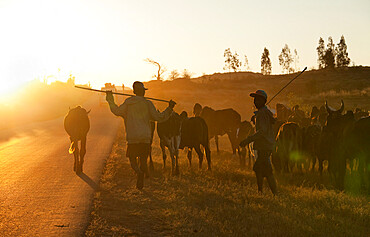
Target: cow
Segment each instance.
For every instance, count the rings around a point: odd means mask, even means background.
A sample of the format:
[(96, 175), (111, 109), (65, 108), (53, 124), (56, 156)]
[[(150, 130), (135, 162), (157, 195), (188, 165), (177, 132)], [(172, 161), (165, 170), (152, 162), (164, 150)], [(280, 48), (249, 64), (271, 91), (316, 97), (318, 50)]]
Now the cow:
[(236, 150), (238, 146), (237, 140), (236, 138), (237, 130), (240, 126), (241, 121), (241, 117), (239, 113), (234, 110), (230, 108), (229, 109), (215, 110), (211, 108), (206, 106), (207, 107), (202, 108), (200, 115), (205, 121), (208, 127), (209, 139), (215, 138), (215, 141), (218, 154), (219, 152), (218, 136), (223, 136), (221, 135), (227, 134), (230, 141), (232, 147), (233, 155), (236, 155)]
[[(348, 112), (343, 115), (344, 105), (342, 100), (340, 109), (336, 110), (331, 109), (325, 101), (325, 106), (328, 113), (327, 121), (325, 126), (324, 126), (320, 141), (319, 162), (322, 162), (323, 159), (327, 159), (329, 162), (328, 170), (332, 175), (334, 179), (336, 187), (341, 190), (345, 189), (344, 188), (344, 181), (346, 170), (346, 166), (347, 158), (349, 158), (345, 144), (346, 139), (348, 135), (353, 128), (355, 120), (354, 117), (353, 112)], [(322, 164), (319, 171), (322, 172)]]
[(315, 166), (317, 157), (319, 144), (321, 133), (321, 126), (317, 124), (313, 124), (305, 128), (303, 128), (302, 134), (303, 136), (302, 141), (303, 141), (302, 145), (302, 149), (305, 154), (308, 155), (311, 160), (312, 164), (311, 171), (314, 171)]
[(288, 121), (288, 118), (292, 115), (292, 111), (286, 106), (284, 104), (278, 103), (276, 105), (276, 114), (277, 120), (279, 120), (284, 122)]
[(189, 162), (189, 166), (191, 167), (192, 155), (192, 149), (194, 148), (198, 155), (199, 161), (199, 169), (201, 169), (204, 155), (202, 149), (201, 151), (201, 146), (204, 148), (208, 165), (208, 170), (211, 171), (211, 152), (209, 146), (208, 126), (204, 119), (200, 117), (195, 117), (187, 118), (187, 114), (183, 112), (180, 117), (184, 118), (181, 126), (181, 141), (179, 147), (181, 149), (188, 148), (188, 154), (187, 154)]
[[(251, 123), (247, 121), (242, 121), (244, 122), (241, 122), (240, 126), (237, 132), (237, 143), (240, 144), (240, 142), (247, 138), (248, 136), (253, 134), (254, 132), (254, 128)], [(241, 167), (244, 168), (246, 164), (246, 156), (248, 152), (249, 163), (249, 166), (253, 165), (252, 164), (252, 155), (250, 146), (244, 147), (242, 147), (238, 146), (238, 149), (237, 149), (239, 157)]]
[(351, 130), (350, 130), (345, 134), (346, 136), (344, 141), (344, 145), (346, 152), (346, 156), (351, 157), (354, 159), (358, 160), (358, 168), (361, 179), (361, 183), (362, 187), (366, 187), (367, 185), (368, 191), (370, 186), (370, 171), (369, 167), (370, 163), (370, 117), (364, 117), (355, 122)]
[[(69, 150), (70, 154), (74, 153), (74, 163), (73, 170), (78, 174), (82, 173), (83, 169), (84, 157), (86, 153), (86, 140), (87, 134), (90, 128), (90, 122), (88, 116), (90, 111), (86, 111), (85, 109), (80, 106), (70, 109), (64, 120), (64, 126), (65, 130), (69, 136), (71, 142)], [(81, 147), (79, 150), (78, 142), (81, 141)]]
[(282, 125), (279, 130), (276, 140), (276, 150), (274, 151), (273, 162), (274, 166), (276, 170), (281, 171), (287, 172), (292, 171), (295, 164), (299, 166), (298, 167), (301, 171), (301, 166), (304, 161), (303, 157), (301, 156), (302, 140), (302, 134), (301, 129), (298, 124), (291, 122), (287, 122)]
[(355, 115), (355, 119), (356, 121), (362, 118), (368, 117), (369, 116), (369, 112), (367, 111), (363, 111), (362, 109), (358, 108), (356, 108), (355, 110), (354, 117)]
[(173, 112), (169, 118), (169, 119), (163, 122), (157, 122), (157, 133), (160, 139), (160, 147), (162, 151), (163, 161), (163, 169), (167, 168), (166, 167), (166, 159), (167, 157), (165, 149), (167, 147), (170, 153), (171, 161), (172, 165), (171, 174), (174, 176), (179, 174), (179, 163), (178, 165), (179, 153), (180, 137), (182, 118), (177, 112)]
[(293, 122), (298, 124), (301, 127), (306, 127), (310, 125), (311, 123), (311, 119), (307, 117), (304, 111), (299, 109), (299, 105), (295, 105), (293, 108), (292, 113), (289, 117), (288, 120), (289, 122)]

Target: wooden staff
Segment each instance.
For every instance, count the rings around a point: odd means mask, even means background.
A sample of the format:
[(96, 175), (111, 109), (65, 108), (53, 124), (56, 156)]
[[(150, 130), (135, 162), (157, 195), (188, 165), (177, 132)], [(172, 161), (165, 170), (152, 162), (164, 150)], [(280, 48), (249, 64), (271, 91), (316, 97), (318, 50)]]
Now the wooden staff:
[[(127, 96), (131, 96), (129, 97), (135, 96), (135, 95), (123, 93), (118, 92), (114, 92), (109, 90), (106, 91), (100, 90), (89, 88), (79, 86), (75, 86), (76, 88), (81, 89), (93, 91), (98, 92), (105, 93), (109, 91), (113, 94)], [(165, 102), (169, 103), (170, 101), (159, 99), (148, 97), (144, 97), (145, 99), (152, 100), (156, 101)]]

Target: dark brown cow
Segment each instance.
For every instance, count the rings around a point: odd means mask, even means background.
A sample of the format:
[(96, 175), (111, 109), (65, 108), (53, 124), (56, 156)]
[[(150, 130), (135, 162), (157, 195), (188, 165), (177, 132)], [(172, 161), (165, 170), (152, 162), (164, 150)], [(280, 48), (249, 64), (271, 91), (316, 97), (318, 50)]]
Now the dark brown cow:
[(238, 145), (237, 140), (237, 131), (240, 126), (241, 121), (241, 117), (239, 113), (232, 109), (213, 110), (212, 108), (206, 106), (202, 110), (200, 116), (204, 119), (207, 124), (208, 128), (209, 139), (215, 138), (217, 152), (219, 152), (218, 137), (223, 135), (227, 134), (231, 144), (233, 153), (235, 156)]
[[(248, 136), (253, 134), (254, 132), (254, 128), (251, 123), (247, 121), (242, 121), (237, 133), (237, 143), (240, 144), (240, 142), (247, 138)], [(249, 145), (246, 147), (238, 147), (238, 151), (240, 163), (241, 167), (244, 168), (246, 164), (246, 156), (248, 152), (249, 163), (249, 166), (252, 166), (252, 155), (251, 150)]]
[(163, 167), (165, 170), (166, 164), (166, 157), (167, 159), (165, 148), (167, 147), (170, 153), (172, 167), (171, 171), (172, 175), (179, 175), (179, 166), (178, 162), (179, 156), (179, 149), (181, 134), (181, 124), (183, 119), (177, 112), (173, 112), (169, 118), (169, 119), (163, 122), (157, 123), (157, 132), (160, 139), (160, 146), (162, 151), (163, 159)]
[(282, 170), (286, 172), (292, 171), (295, 164), (299, 166), (297, 167), (300, 169), (304, 160), (301, 155), (302, 141), (302, 133), (300, 128), (298, 124), (291, 122), (287, 122), (282, 125), (279, 130), (276, 140), (276, 153), (274, 156), (273, 163), (275, 167), (278, 171)]
[(277, 120), (284, 121), (282, 122), (287, 122), (289, 117), (292, 115), (292, 111), (288, 107), (283, 104), (279, 103), (277, 103), (276, 106), (276, 114)]
[[(69, 153), (74, 155), (74, 171), (78, 174), (83, 172), (84, 157), (86, 153), (86, 137), (88, 132), (90, 128), (90, 122), (88, 116), (89, 110), (88, 112), (80, 106), (75, 107), (77, 108), (70, 109), (64, 120), (64, 127), (70, 138), (71, 144), (69, 149)], [(78, 142), (81, 141), (81, 149), (79, 149)]]
[(313, 125), (311, 125), (306, 128), (303, 128), (303, 141), (302, 148), (306, 155), (310, 158), (312, 163), (312, 167), (311, 170), (313, 171), (315, 166), (318, 152), (319, 144), (321, 133), (321, 126), (317, 124)]
[(200, 117), (195, 117), (187, 118), (187, 115), (185, 113), (181, 113), (182, 117), (186, 117), (185, 118), (182, 123), (181, 128), (181, 141), (179, 147), (181, 149), (188, 148), (188, 155), (189, 165), (191, 168), (192, 154), (192, 149), (194, 148), (198, 155), (199, 161), (199, 167), (201, 170), (204, 155), (201, 149), (201, 145), (204, 148), (208, 165), (208, 170), (211, 170), (211, 152), (209, 146), (208, 127), (204, 119)]
[[(319, 162), (325, 159), (329, 161), (328, 171), (333, 175), (336, 187), (341, 190), (345, 189), (344, 188), (344, 180), (346, 169), (346, 165), (347, 159), (353, 158), (347, 154), (345, 143), (349, 133), (353, 128), (355, 121), (354, 116), (352, 111), (345, 113), (347, 114), (342, 115), (344, 108), (344, 104), (342, 100), (340, 109), (336, 110), (331, 109), (326, 103), (326, 107), (328, 114), (327, 122), (323, 129), (320, 141)], [(322, 164), (319, 170), (322, 171)]]

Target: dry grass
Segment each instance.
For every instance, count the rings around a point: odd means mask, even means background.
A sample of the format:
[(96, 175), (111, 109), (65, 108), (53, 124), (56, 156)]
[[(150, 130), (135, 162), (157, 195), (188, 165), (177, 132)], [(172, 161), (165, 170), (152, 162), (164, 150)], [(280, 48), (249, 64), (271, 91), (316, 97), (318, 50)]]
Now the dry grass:
[[(297, 174), (278, 176), (280, 194), (274, 198), (265, 185), (265, 195), (258, 194), (254, 175), (250, 169), (243, 170), (239, 169), (238, 160), (229, 153), (230, 148), (225, 136), (220, 139), (221, 150), (220, 154), (212, 153), (213, 171), (209, 172), (197, 168), (198, 158), (194, 157), (193, 168), (189, 169), (185, 154), (181, 152), (180, 157), (181, 173), (180, 177), (171, 177), (169, 168), (162, 170), (162, 160), (156, 135), (153, 150), (156, 170), (150, 179), (147, 179), (143, 191), (135, 190), (135, 177), (125, 156), (124, 136), (122, 128), (113, 147), (112, 153), (108, 160), (100, 182), (100, 189), (95, 195), (91, 222), (86, 231), (86, 236), (367, 236), (370, 232), (370, 205), (368, 196), (352, 195), (336, 192), (326, 185), (326, 176), (322, 180), (316, 174), (304, 175)], [(211, 150), (215, 150), (212, 142)]]

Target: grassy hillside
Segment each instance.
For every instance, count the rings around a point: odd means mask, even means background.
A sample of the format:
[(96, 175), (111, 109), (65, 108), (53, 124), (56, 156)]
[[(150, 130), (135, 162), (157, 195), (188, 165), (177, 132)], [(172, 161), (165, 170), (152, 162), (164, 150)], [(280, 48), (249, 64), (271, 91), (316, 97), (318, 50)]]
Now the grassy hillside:
[[(235, 73), (228, 73), (208, 75), (192, 79), (177, 79), (173, 81), (152, 81), (145, 83), (149, 90), (147, 95), (167, 99), (173, 98), (178, 103), (176, 110), (180, 111), (185, 110), (191, 113), (193, 105), (197, 102), (203, 105), (208, 105), (217, 109), (230, 107), (236, 109), (242, 116), (245, 119), (249, 118), (253, 110), (252, 101), (248, 94), (258, 89), (264, 89), (271, 98), (276, 93), (297, 74), (279, 75), (270, 75), (266, 76), (259, 73), (245, 72), (239, 72)], [(326, 69), (307, 71), (297, 79), (278, 96), (270, 105), (274, 109), (276, 103), (283, 103), (290, 106), (300, 104), (302, 108), (308, 111), (314, 105), (321, 106), (327, 99), (329, 104), (333, 107), (339, 106), (341, 98), (345, 104), (345, 109), (351, 109), (359, 107), (370, 111), (370, 67), (351, 67), (347, 68)], [(159, 107), (164, 107), (163, 103), (159, 103)]]

